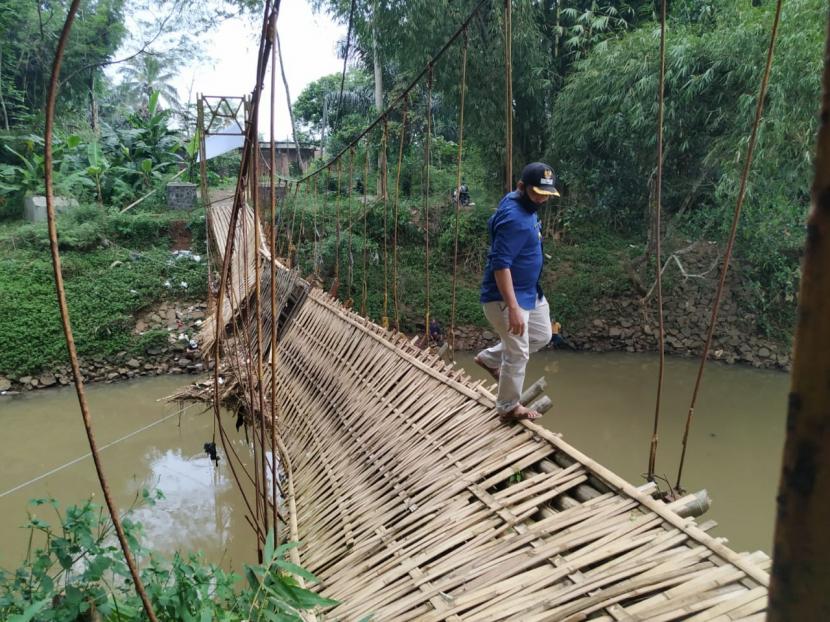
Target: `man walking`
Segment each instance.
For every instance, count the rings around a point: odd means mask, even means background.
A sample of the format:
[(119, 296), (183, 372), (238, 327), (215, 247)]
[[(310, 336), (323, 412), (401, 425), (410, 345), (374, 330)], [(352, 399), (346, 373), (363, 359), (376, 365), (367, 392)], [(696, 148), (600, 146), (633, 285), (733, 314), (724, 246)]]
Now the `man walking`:
[(482, 284), (480, 300), (483, 305), (485, 315), (501, 339), (500, 343), (478, 353), (474, 361), (498, 380), (497, 412), (503, 421), (540, 418), (541, 414), (520, 404), (526, 365), (530, 354), (547, 345), (551, 339), (549, 307), (540, 287), (543, 254), (540, 222), (536, 212), (552, 196), (558, 196), (553, 169), (547, 164), (535, 162), (524, 167), (517, 189), (504, 197), (488, 223), (491, 244)]

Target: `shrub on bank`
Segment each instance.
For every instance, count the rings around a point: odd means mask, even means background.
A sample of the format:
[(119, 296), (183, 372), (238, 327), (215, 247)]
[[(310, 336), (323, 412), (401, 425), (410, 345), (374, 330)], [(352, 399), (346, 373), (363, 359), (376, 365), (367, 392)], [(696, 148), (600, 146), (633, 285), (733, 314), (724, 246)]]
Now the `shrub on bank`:
[[(145, 619), (141, 601), (133, 589), (131, 576), (119, 546), (113, 544), (113, 526), (104, 509), (90, 501), (62, 510), (55, 499), (35, 499), (30, 504), (55, 513), (59, 522), (54, 526), (46, 519), (31, 513), (26, 527), (29, 531), (29, 551), (21, 566), (12, 572), (0, 568), (0, 619), (12, 621), (47, 620), (67, 622), (83, 619), (97, 619), (97, 615), (126, 622)], [(240, 584), (238, 575), (206, 562), (201, 553), (175, 554), (170, 561), (150, 551), (142, 545), (142, 526), (127, 516), (122, 522), (133, 554), (139, 562), (142, 582), (159, 621), (208, 620), (231, 622), (253, 619), (301, 621), (300, 612), (337, 603), (298, 586), (297, 576), (316, 583), (313, 574), (285, 560), (287, 551), (298, 543), (288, 543), (274, 547), (273, 532), (268, 533), (261, 564), (243, 566), (245, 585)], [(143, 502), (151, 504), (162, 495), (143, 492)]]
[[(63, 254), (63, 270), (70, 313), (78, 351), (81, 356), (111, 355), (132, 348), (138, 338), (132, 333), (135, 313), (162, 300), (206, 298), (206, 262), (173, 259), (168, 248), (164, 246), (136, 251), (114, 247), (87, 252), (68, 251)], [(28, 374), (37, 372), (66, 359), (66, 349), (56, 299), (51, 261), (43, 252), (20, 250), (0, 255), (0, 333), (3, 343), (0, 353), (0, 374)]]

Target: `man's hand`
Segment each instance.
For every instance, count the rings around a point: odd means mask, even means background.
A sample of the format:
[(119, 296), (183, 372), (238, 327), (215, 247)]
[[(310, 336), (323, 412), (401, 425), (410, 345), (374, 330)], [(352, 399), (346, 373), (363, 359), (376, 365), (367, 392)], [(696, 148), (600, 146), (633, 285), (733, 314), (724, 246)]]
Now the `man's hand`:
[(525, 332), (525, 323), (521, 309), (517, 306), (510, 306), (508, 309), (509, 330), (510, 334), (521, 335)]

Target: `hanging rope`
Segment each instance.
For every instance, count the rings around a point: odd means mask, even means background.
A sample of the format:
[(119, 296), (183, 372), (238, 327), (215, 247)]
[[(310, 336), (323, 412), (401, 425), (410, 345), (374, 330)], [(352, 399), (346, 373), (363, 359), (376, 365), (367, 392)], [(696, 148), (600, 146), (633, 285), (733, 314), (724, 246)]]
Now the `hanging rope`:
[[(298, 232), (296, 245), (294, 235), (295, 231), (296, 219), (298, 208), (298, 196), (300, 183), (293, 183), (293, 193), (291, 190), (292, 184), (286, 184), (285, 191), (287, 195), (291, 191), (292, 200), (292, 213), (290, 229), (288, 250), (287, 257), (289, 270), (295, 266), (293, 258), (296, 253), (297, 259), (297, 263), (299, 263), (299, 248), (301, 232)], [(302, 214), (301, 221), (302, 223)]]
[[(261, 498), (262, 508), (262, 531), (267, 534), (269, 530), (266, 466), (264, 406), (264, 392), (260, 386), (258, 390), (253, 388), (259, 385), (263, 376), (263, 340), (261, 274), (261, 234), (259, 200), (260, 196), (259, 162), (261, 155), (258, 138), (252, 145), (254, 151), (253, 174), (253, 195), (252, 199), (254, 222), (254, 255), (255, 289), (256, 339), (256, 383), (251, 382), (252, 388), (256, 393), (260, 418), (253, 418), (254, 432), (257, 433), (257, 422), (260, 445), (259, 463), (260, 467), (261, 488), (256, 489)], [(258, 119), (251, 119), (255, 126), (254, 135), (258, 137)], [(256, 445), (254, 451), (256, 463)]]
[(347, 203), (349, 228), (348, 245), (348, 264), (347, 287), (347, 295), (346, 306), (350, 309), (353, 305), (353, 273), (354, 269), (353, 246), (353, 205), (352, 200), (354, 159), (355, 153), (354, 146), (349, 149), (349, 163), (348, 186)]
[(383, 122), (382, 145), (382, 168), (379, 172), (381, 176), (381, 182), (383, 206), (384, 211), (383, 218), (383, 275), (384, 283), (383, 308), (381, 322), (383, 328), (389, 330), (388, 303), (388, 221), (388, 165), (387, 160), (388, 138), (388, 123), (385, 117)]
[[(246, 109), (246, 121), (254, 139), (246, 143), (245, 156), (249, 163), (248, 174), (246, 178), (247, 202), (256, 208), (256, 196), (258, 192), (257, 168), (258, 158), (256, 154), (258, 147), (257, 117), (252, 114), (253, 106), (249, 105)], [(260, 517), (262, 509), (262, 499), (260, 495), (260, 480), (259, 457), (256, 448), (256, 429), (254, 429), (255, 438), (252, 450), (254, 461), (254, 490), (255, 496), (254, 529), (260, 534)], [(250, 357), (245, 357), (243, 367), (248, 395), (248, 406), (251, 412), (255, 411), (256, 398), (254, 386), (254, 375), (253, 362)], [(243, 281), (246, 287), (250, 280), (248, 243), (243, 243), (241, 250), (243, 270)], [(242, 217), (241, 228), (242, 240), (246, 241), (250, 239), (247, 214)], [(241, 328), (244, 335), (244, 343), (251, 344), (248, 324), (244, 323)], [(262, 541), (258, 536), (257, 547), (258, 560), (262, 562)], [(235, 338), (239, 340), (239, 334), (233, 321), (235, 333)], [(255, 253), (258, 254), (258, 250), (255, 243)], [(256, 209), (254, 209), (254, 217), (256, 220)], [(241, 209), (247, 209), (246, 203)], [(254, 267), (258, 275), (258, 266)]]
[(313, 183), (313, 206), (312, 215), (313, 221), (314, 239), (312, 252), (313, 258), (313, 273), (316, 280), (319, 280), (319, 271), (321, 262), (320, 255), (320, 235), (318, 225), (318, 210), (319, 206), (318, 197), (318, 188), (319, 180), (316, 175), (310, 179)]
[(306, 214), (309, 210), (307, 208), (310, 203), (311, 192), (309, 187), (309, 183), (307, 182), (301, 182), (304, 187), (304, 202), (300, 211), (300, 229), (298, 238), (297, 251), (298, 265), (300, 265), (300, 252), (301, 244), (305, 242), (307, 239), (305, 232), (305, 218)]
[[(234, 196), (233, 206), (228, 223), (229, 234), (226, 240), (215, 313), (213, 389), (213, 413), (219, 424), (220, 436), (226, 455), (230, 444), (221, 419), (220, 406), (219, 374), (221, 367), (221, 347), (225, 325), (222, 316), (234, 247), (236, 229), (239, 215), (243, 208), (246, 185), (250, 180), (250, 173), (252, 161), (252, 146), (257, 140), (254, 123), (248, 123), (245, 129), (245, 144)], [(275, 0), (272, 8), (270, 1), (265, 5), (256, 73), (256, 81), (251, 99), (249, 119), (257, 116), (265, 72), (272, 43), (267, 34), (267, 28), (272, 15), (278, 15), (280, 1)], [(229, 465), (237, 486), (242, 490), (233, 461), (229, 460)], [(262, 541), (263, 535), (259, 533), (258, 526), (254, 524), (258, 545)], [(249, 511), (253, 515), (249, 501), (243, 491), (242, 497)], [(258, 546), (258, 555), (262, 548)]]
[(658, 339), (659, 357), (658, 383), (652, 436), (650, 446), (648, 465), (647, 479), (650, 483), (654, 477), (658, 439), (658, 429), (664, 376), (665, 354), (665, 339), (662, 292), (662, 275), (661, 268), (662, 264), (661, 241), (662, 232), (661, 223), (662, 204), (661, 200), (663, 169), (664, 111), (665, 74), (666, 4), (666, 0), (661, 0), (659, 63), (658, 109), (657, 134), (657, 168), (654, 197), (655, 222), (654, 231), (656, 245), (657, 289), (657, 300), (659, 324), (659, 335)]
[[(275, 122), (276, 112), (276, 46), (272, 46), (271, 53), (270, 132), (269, 174), (270, 204), (269, 216), (270, 224), (269, 245), (270, 257), (270, 315), (272, 323), (270, 339), (270, 411), (271, 423), (270, 427), (271, 473), (271, 503), (275, 545), (279, 544), (277, 500), (276, 442), (277, 400), (277, 351), (276, 258), (276, 201), (277, 197), (276, 174)], [(271, 20), (271, 33), (276, 40), (276, 19)], [(289, 266), (291, 265), (290, 256), (290, 241), (289, 244)], [(299, 159), (299, 142), (297, 145)]]
[(341, 232), (340, 215), (341, 193), (341, 159), (338, 159), (336, 169), (337, 178), (336, 191), (336, 212), (335, 216), (336, 220), (335, 227), (336, 234), (335, 241), (335, 270), (334, 279), (329, 294), (333, 297), (337, 297), (339, 286), (340, 262), (340, 244)]
[(367, 241), (368, 231), (367, 222), (368, 200), (367, 192), (368, 188), (369, 160), (369, 144), (367, 138), (365, 153), (365, 159), (363, 185), (363, 267), (362, 282), (361, 305), (361, 315), (367, 317), (367, 296), (368, 298), (367, 283), (368, 248)]
[(425, 168), (424, 211), (425, 265), (425, 290), (424, 341), (425, 347), (429, 345), (430, 305), (430, 260), (429, 209), (430, 188), (431, 138), (432, 128), (431, 99), (433, 79), (433, 70), (431, 65), (428, 72), (427, 85), (426, 114), (427, 122), (425, 145)]
[(457, 285), (459, 232), (460, 226), (460, 212), (462, 168), (463, 139), (466, 78), (467, 56), (468, 41), (467, 32), (465, 28), (462, 47), (462, 59), (460, 89), (459, 136), (457, 156), (457, 168), (455, 192), (455, 221), (453, 267), (451, 304), (450, 339), (451, 355), (454, 361), (455, 345), (455, 332)]
[(504, 43), (505, 65), (505, 155), (506, 159), (505, 176), (505, 191), (510, 192), (513, 187), (512, 175), (513, 153), (512, 143), (513, 139), (513, 118), (512, 67), (512, 0), (504, 0)]
[(393, 301), (395, 317), (395, 329), (400, 332), (400, 321), (398, 287), (398, 232), (399, 210), (399, 201), (400, 179), (402, 167), (406, 125), (408, 109), (408, 96), (403, 100), (402, 118), (399, 149), (395, 186), (394, 217), (393, 242)]
[(289, 182), (280, 179), (277, 187), (282, 191), (277, 194), (281, 195), (275, 198), (276, 204), (276, 212), (274, 218), (273, 226), (277, 229), (276, 238), (277, 245), (276, 252), (276, 257), (284, 257), (289, 252), (288, 248), (289, 244), (289, 234), (285, 219), (287, 194), (285, 190)]
[(769, 44), (764, 72), (759, 92), (751, 135), (740, 181), (740, 185), (729, 238), (722, 266), (720, 278), (697, 376), (686, 420), (682, 443), (682, 451), (675, 488), (681, 491), (681, 479), (688, 442), (688, 436), (696, 402), (713, 336), (714, 330), (718, 317), (718, 313), (736, 235), (741, 210), (745, 196), (747, 183), (763, 112), (764, 101), (767, 92), (782, 9), (782, 0), (777, 0), (775, 14)]

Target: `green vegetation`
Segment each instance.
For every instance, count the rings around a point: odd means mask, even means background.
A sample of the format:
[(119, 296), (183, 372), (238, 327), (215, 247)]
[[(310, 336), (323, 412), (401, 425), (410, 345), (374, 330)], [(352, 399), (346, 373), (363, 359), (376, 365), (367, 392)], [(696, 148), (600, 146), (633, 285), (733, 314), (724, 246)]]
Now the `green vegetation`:
[[(555, 224), (566, 240), (551, 253), (566, 264), (566, 276), (556, 281), (564, 299), (552, 301), (569, 316), (598, 294), (635, 293), (631, 277), (645, 284), (654, 280), (653, 241), (659, 27), (652, 0), (570, 0), (566, 2), (513, 1), (514, 113), (514, 174), (529, 160), (547, 159), (559, 173), (563, 194)], [(745, 0), (681, 0), (670, 3), (668, 16), (664, 174), (663, 193), (665, 252), (670, 253), (695, 240), (725, 242), (735, 204), (776, 3)], [(737, 300), (758, 319), (756, 330), (788, 339), (794, 323), (803, 233), (812, 171), (827, 4), (821, 0), (792, 0), (784, 10), (764, 117), (740, 224), (734, 262), (742, 288)], [(346, 143), (378, 112), (377, 87), (388, 104), (424, 65), (476, 2), (445, 4), (421, 0), (395, 6), (358, 0), (354, 17), (357, 59), (347, 76), (341, 123), (336, 127), (339, 76), (328, 76), (311, 85), (298, 99), (294, 114), (310, 134), (327, 136), (330, 154)], [(499, 6), (486, 4), (467, 34), (469, 43), (464, 172), (479, 206), (493, 207), (501, 185), (504, 137), (502, 42)], [(432, 192), (444, 194), (454, 185), (452, 156), (458, 136), (459, 44), (435, 65), (432, 94), (433, 166), (445, 176), (433, 175)], [(414, 199), (422, 189), (427, 104), (425, 84), (410, 93), (402, 186), (406, 197)], [(345, 23), (352, 0), (317, 0), (317, 5)], [(389, 154), (396, 154), (398, 133), (390, 130)], [(390, 113), (390, 128), (400, 126), (402, 110)], [(368, 84), (376, 87), (374, 107), (369, 106)], [(476, 243), (487, 244), (482, 229)]]
[[(93, 206), (79, 208), (59, 218), (60, 243), (68, 303), (79, 354), (83, 356), (111, 355), (124, 350), (142, 353), (147, 346), (146, 339), (133, 336), (134, 314), (152, 304), (167, 299), (204, 299), (206, 295), (206, 267), (204, 261), (176, 260), (170, 253), (169, 225), (182, 217), (173, 213), (111, 214)], [(58, 310), (45, 223), (6, 227), (0, 230), (0, 330), (4, 345), (0, 352), (0, 373), (28, 374), (40, 371), (57, 362), (66, 360), (66, 352)], [(204, 219), (200, 212), (188, 216), (187, 225), (196, 241), (196, 248), (204, 248)]]
[[(35, 499), (30, 505), (45, 512), (39, 516), (31, 512), (26, 527), (29, 533), (29, 550), (23, 564), (13, 572), (0, 569), (0, 617), (9, 622), (72, 622), (83, 619), (105, 619), (120, 622), (145, 620), (142, 603), (133, 589), (131, 575), (113, 535), (113, 528), (105, 509), (89, 501), (62, 511), (55, 499)], [(312, 574), (288, 561), (285, 553), (299, 543), (288, 543), (274, 547), (273, 533), (269, 533), (263, 551), (263, 563), (244, 566), (242, 577), (206, 562), (200, 552), (184, 556), (177, 553), (169, 560), (151, 552), (142, 545), (142, 525), (128, 517), (122, 521), (131, 549), (141, 568), (141, 578), (158, 620), (165, 622), (208, 620), (227, 622), (266, 620), (277, 622), (301, 622), (300, 612), (337, 603), (298, 586), (297, 576), (313, 583), (317, 580)], [(161, 493), (151, 494), (144, 490), (142, 503), (154, 503)], [(53, 525), (52, 511), (57, 520)]]
[[(515, 103), (515, 172), (529, 159), (548, 159), (558, 169), (563, 196), (544, 216), (549, 260), (545, 278), (556, 315), (568, 323), (579, 319), (599, 296), (633, 295), (632, 275), (649, 284), (654, 274), (651, 196), (654, 172), (657, 63), (657, 28), (652, 1), (580, 0), (563, 4), (514, 1)], [(120, 70), (125, 85), (110, 91), (111, 100), (136, 100), (135, 106), (103, 106), (97, 124), (84, 126), (78, 113), (87, 102), (68, 90), (55, 144), (57, 190), (92, 205), (62, 219), (60, 233), (71, 308), (82, 354), (93, 355), (141, 347), (130, 333), (131, 315), (163, 298), (204, 294), (204, 268), (168, 260), (170, 217), (161, 213), (162, 187), (174, 172), (191, 164), (196, 144), (191, 133), (175, 129), (175, 94), (168, 86), (174, 64), (139, 55)], [(459, 78), (458, 45), (435, 68), (431, 101), (422, 83), (409, 96), (400, 172), (397, 163), (403, 118), (400, 108), (389, 115), (385, 150), (389, 165), (387, 218), (379, 201), (382, 129), (377, 127), (360, 147), (318, 178), (316, 200), (306, 191), (288, 208), (297, 210), (298, 257), (304, 268), (331, 282), (335, 263), (337, 190), (341, 196), (340, 295), (362, 306), (363, 258), (366, 250), (367, 311), (376, 319), (392, 314), (392, 220), (396, 178), (400, 178), (398, 263), (402, 329), (418, 330), (425, 312), (425, 195), (429, 171), (430, 237), (430, 313), (445, 325), (450, 319), (455, 224), (450, 197), (456, 182)], [(695, 239), (724, 241), (734, 203), (771, 22), (771, 3), (683, 0), (670, 5), (666, 102), (666, 165), (663, 202), (667, 253)], [(823, 33), (821, 0), (793, 0), (785, 10), (763, 125), (739, 233), (735, 261), (743, 288), (737, 299), (758, 317), (758, 331), (787, 336), (794, 318), (803, 227), (811, 171)], [(474, 4), (473, 0), (447, 6), (421, 0), (398, 7), (358, 0), (354, 20), (356, 61), (347, 74), (341, 99), (339, 74), (320, 78), (299, 95), (293, 108), (306, 140), (324, 139), (327, 154), (339, 152), (407, 83)], [(457, 323), (483, 324), (476, 292), (486, 253), (486, 220), (501, 195), (502, 127), (500, 54), (500, 14), (487, 5), (467, 37), (470, 46), (463, 174), (476, 206), (463, 212), (460, 224)], [(63, 356), (42, 226), (9, 224), (0, 229), (0, 328), (9, 345), (0, 352), (0, 372), (27, 373), (43, 369)], [(8, 132), (0, 149), (0, 216), (17, 217), (23, 194), (42, 191), (43, 148), (35, 106), (42, 104), (42, 93), (18, 73), (0, 73)], [(110, 1), (79, 17), (80, 46), (90, 45), (104, 23), (121, 23), (123, 6)], [(210, 184), (227, 184), (235, 174), (239, 154), (229, 154), (209, 163)], [(352, 0), (319, 0), (316, 5), (345, 21)], [(349, 258), (347, 211), (349, 175), (352, 183), (352, 252)], [(116, 39), (86, 50), (87, 56), (110, 57)], [(431, 119), (430, 166), (424, 166), (428, 103)], [(17, 37), (3, 42), (5, 60), (21, 50)], [(149, 193), (147, 200), (125, 215), (115, 211)], [(365, 237), (360, 221), (363, 192), (369, 205)], [(187, 282), (187, 290), (161, 286)], [(312, 234), (314, 214), (319, 220), (316, 239)], [(107, 81), (97, 72), (97, 89)], [(82, 93), (85, 81), (71, 87)]]

